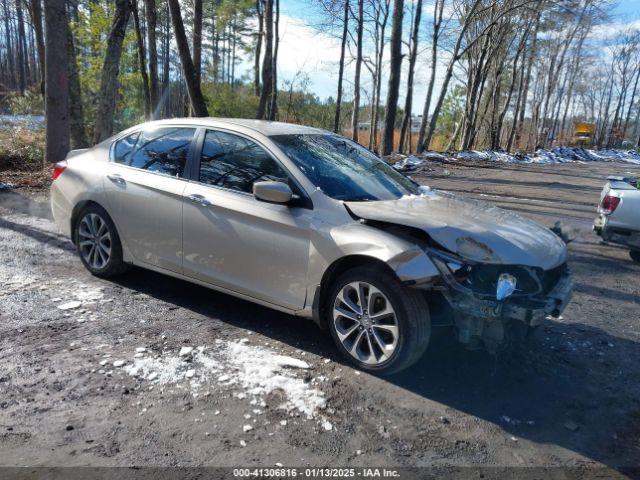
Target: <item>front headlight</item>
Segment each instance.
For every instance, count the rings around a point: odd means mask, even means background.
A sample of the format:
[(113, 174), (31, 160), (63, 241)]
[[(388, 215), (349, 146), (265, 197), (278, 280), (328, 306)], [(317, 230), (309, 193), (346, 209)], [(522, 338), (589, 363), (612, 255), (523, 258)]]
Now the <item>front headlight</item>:
[(507, 273), (502, 273), (498, 278), (496, 289), (496, 300), (501, 301), (510, 296), (516, 289), (517, 280), (514, 276)]

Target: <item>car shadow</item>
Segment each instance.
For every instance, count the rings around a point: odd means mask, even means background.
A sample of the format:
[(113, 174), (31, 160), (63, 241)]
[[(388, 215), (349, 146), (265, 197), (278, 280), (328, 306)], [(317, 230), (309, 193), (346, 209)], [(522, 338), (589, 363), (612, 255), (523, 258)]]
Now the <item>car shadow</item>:
[[(640, 359), (640, 344), (628, 339), (616, 337), (597, 327), (579, 323), (568, 324), (561, 321), (547, 321), (525, 347), (495, 357), (483, 351), (466, 351), (447, 335), (438, 335), (425, 355), (411, 368), (382, 380), (427, 399), (499, 426), (510, 434), (542, 445), (553, 444), (620, 470), (640, 465), (640, 455), (629, 446), (637, 444), (640, 427), (640, 385), (637, 366)], [(125, 287), (236, 327), (249, 330), (299, 349), (325, 357), (346, 365), (335, 349), (329, 335), (310, 321), (274, 311), (240, 299), (149, 271), (134, 268), (128, 275), (117, 278), (115, 282)]]

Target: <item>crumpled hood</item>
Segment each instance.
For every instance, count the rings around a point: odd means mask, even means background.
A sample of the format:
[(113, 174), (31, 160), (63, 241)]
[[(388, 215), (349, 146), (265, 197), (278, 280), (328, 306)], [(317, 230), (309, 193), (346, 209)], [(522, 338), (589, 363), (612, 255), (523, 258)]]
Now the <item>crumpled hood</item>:
[(556, 267), (566, 260), (566, 246), (562, 240), (549, 229), (535, 222), (488, 203), (460, 197), (446, 192), (430, 190), (421, 195), (406, 196), (397, 200), (358, 202), (344, 202), (351, 212), (360, 218), (408, 226), (423, 230), (436, 242), (448, 250), (470, 260), (496, 264), (523, 265), (542, 268), (546, 270)]

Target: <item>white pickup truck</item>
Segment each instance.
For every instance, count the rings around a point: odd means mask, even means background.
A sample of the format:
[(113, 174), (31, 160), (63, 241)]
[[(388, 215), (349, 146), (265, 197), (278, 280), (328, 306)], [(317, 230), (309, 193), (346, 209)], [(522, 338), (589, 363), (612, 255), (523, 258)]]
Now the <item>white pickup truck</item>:
[(608, 181), (602, 191), (597, 216), (594, 223), (594, 231), (606, 241), (630, 247), (630, 256), (636, 262), (640, 262), (640, 179), (635, 177), (609, 177)]

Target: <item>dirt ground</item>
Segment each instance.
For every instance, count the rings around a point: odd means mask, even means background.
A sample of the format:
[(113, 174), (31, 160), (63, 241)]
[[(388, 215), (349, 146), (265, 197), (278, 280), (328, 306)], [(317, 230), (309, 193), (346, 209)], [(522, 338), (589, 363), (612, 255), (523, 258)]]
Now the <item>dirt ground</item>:
[[(385, 379), (354, 371), (339, 358), (327, 333), (308, 322), (177, 280), (139, 269), (110, 282), (94, 278), (84, 270), (70, 241), (58, 235), (49, 215), (45, 190), (19, 188), (0, 192), (0, 465), (29, 466), (326, 466), (571, 467), (575, 478), (591, 471), (603, 476), (634, 475), (627, 469), (640, 466), (640, 265), (632, 263), (625, 248), (602, 244), (590, 229), (599, 195), (607, 174), (640, 173), (640, 168), (621, 164), (597, 163), (550, 165), (440, 165), (432, 172), (415, 176), (421, 183), (494, 202), (550, 226), (560, 219), (572, 236), (569, 261), (575, 281), (575, 296), (561, 319), (544, 323), (526, 350), (497, 358), (482, 352), (467, 352), (446, 337), (436, 336), (426, 355), (412, 369)], [(306, 362), (308, 366), (287, 369), (287, 378), (303, 387), (303, 395), (318, 394), (327, 402), (309, 418), (298, 408), (280, 408), (288, 401), (279, 389), (263, 395), (239, 372), (243, 366), (221, 350), (242, 344), (271, 357), (282, 355)], [(200, 376), (204, 363), (198, 363), (194, 377), (159, 382), (130, 375), (127, 366), (144, 357), (171, 362), (183, 347), (201, 347), (200, 354), (216, 361), (215, 376)], [(225, 382), (220, 377), (227, 371), (241, 380)], [(76, 308), (58, 308), (68, 301), (78, 301)], [(126, 366), (112, 366), (120, 358)]]

